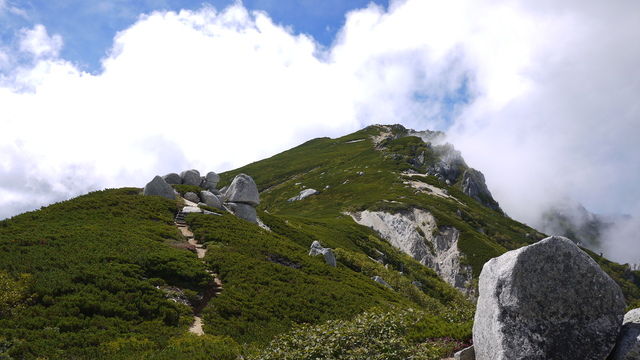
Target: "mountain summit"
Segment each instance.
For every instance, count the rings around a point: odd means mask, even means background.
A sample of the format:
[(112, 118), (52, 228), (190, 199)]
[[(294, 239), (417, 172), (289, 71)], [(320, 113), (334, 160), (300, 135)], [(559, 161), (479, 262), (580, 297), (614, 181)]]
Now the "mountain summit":
[[(542, 240), (545, 235), (504, 215), (486, 185), (482, 173), (469, 167), (454, 146), (444, 143), (444, 133), (408, 130), (398, 125), (376, 125), (337, 139), (320, 138), (233, 171), (201, 177), (195, 169), (186, 171), (192, 179), (185, 184), (178, 175), (153, 178), (166, 196), (144, 196), (141, 188), (106, 189), (0, 221), (0, 358), (210, 359), (312, 359), (321, 358), (364, 359), (440, 359), (469, 344), (479, 275), (485, 262), (506, 252)], [(589, 253), (622, 289), (628, 305), (640, 300), (639, 273)], [(237, 195), (239, 178), (251, 189), (251, 198)], [(239, 217), (237, 203), (251, 207), (251, 216)], [(208, 201), (196, 195), (206, 192)]]

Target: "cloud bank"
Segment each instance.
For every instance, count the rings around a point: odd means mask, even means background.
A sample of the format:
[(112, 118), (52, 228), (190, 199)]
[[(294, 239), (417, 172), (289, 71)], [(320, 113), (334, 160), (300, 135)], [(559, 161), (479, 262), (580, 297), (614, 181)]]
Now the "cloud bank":
[(387, 9), (373, 4), (346, 14), (346, 21), (330, 48), (322, 47), (310, 37), (273, 23), (267, 13), (247, 11), (241, 3), (219, 10), (207, 5), (196, 11), (156, 12), (141, 15), (135, 23), (115, 36), (111, 50), (104, 56), (101, 73), (88, 74), (60, 56), (65, 40), (40, 25), (18, 31), (13, 44), (0, 44), (0, 218), (95, 189), (122, 186), (142, 186), (154, 175), (194, 168), (204, 171), (225, 171), (275, 154), (314, 137), (343, 135), (373, 123), (401, 123), (410, 128), (444, 130), (470, 165), (484, 172), (491, 191), (507, 212), (516, 219), (534, 224), (541, 209), (562, 196), (572, 196), (594, 212), (621, 212), (638, 214), (640, 170), (640, 72), (636, 69), (640, 61), (640, 3), (630, 0), (613, 2), (583, 1), (552, 2), (392, 0)]

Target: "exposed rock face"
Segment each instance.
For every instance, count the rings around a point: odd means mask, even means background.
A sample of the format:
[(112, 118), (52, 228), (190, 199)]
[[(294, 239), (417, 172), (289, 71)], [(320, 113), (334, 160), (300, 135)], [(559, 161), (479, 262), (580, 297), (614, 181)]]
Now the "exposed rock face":
[(212, 191), (216, 189), (216, 187), (220, 180), (220, 176), (214, 172), (209, 172), (202, 181), (201, 185), (200, 186), (205, 189)]
[(163, 176), (162, 178), (169, 184), (174, 185), (178, 185), (182, 183), (181, 176), (176, 173), (170, 173), (168, 174)]
[(319, 194), (319, 191), (318, 191), (314, 189), (305, 189), (300, 192), (299, 195), (296, 196), (289, 199), (288, 200), (289, 202), (302, 200), (303, 199), (307, 197)]
[(484, 265), (479, 281), (479, 296), (473, 330), (473, 339), (475, 352), (477, 360), (494, 359), (604, 359), (613, 348), (622, 320), (625, 306), (622, 292), (616, 283), (585, 253), (570, 240), (562, 237), (550, 237), (539, 242), (504, 254), (491, 260)]
[(168, 199), (175, 200), (175, 195), (174, 190), (164, 179), (159, 176), (155, 176), (154, 179), (145, 186), (143, 194), (146, 195), (156, 195), (164, 197)]
[(199, 197), (196, 193), (192, 192), (188, 192), (183, 195), (184, 199), (188, 200), (195, 203), (199, 203), (200, 202), (200, 198)]
[(252, 205), (244, 203), (227, 202), (226, 204), (235, 215), (240, 218), (257, 224), (257, 214), (255, 209)]
[(322, 247), (318, 241), (314, 241), (311, 246), (309, 255), (314, 256), (322, 254), (324, 257), (326, 263), (334, 267), (337, 267), (337, 263), (332, 249)]
[(440, 277), (466, 295), (473, 296), (472, 273), (470, 266), (461, 264), (460, 260), (464, 255), (459, 251), (457, 245), (460, 231), (453, 227), (437, 227), (435, 219), (429, 212), (421, 209), (413, 209), (412, 211), (393, 214), (382, 212), (374, 212), (368, 211), (352, 214), (352, 216), (357, 223), (370, 227), (379, 232), (381, 236), (388, 240), (391, 244), (437, 272)]
[(204, 191), (201, 191), (200, 196), (201, 200), (208, 206), (212, 207), (223, 210), (222, 204), (219, 198), (211, 192), (206, 190), (202, 190)]
[(185, 213), (202, 213), (203, 211), (203, 210), (196, 206), (186, 206), (181, 210)]
[(199, 186), (201, 186), (200, 185), (202, 181), (200, 174), (197, 170), (193, 169), (189, 170), (187, 170), (182, 172), (180, 175), (182, 184), (188, 185)]
[(498, 203), (493, 198), (485, 182), (484, 175), (479, 171), (473, 169), (469, 169), (463, 173), (461, 184), (464, 193), (472, 198), (484, 206), (494, 210), (501, 211)]
[(257, 186), (252, 178), (245, 174), (239, 174), (233, 180), (226, 192), (227, 201), (237, 203), (244, 203), (249, 204), (255, 207), (260, 204), (259, 194)]
[(635, 360), (640, 359), (640, 308), (629, 311), (624, 317), (623, 324), (614, 349), (607, 360)]

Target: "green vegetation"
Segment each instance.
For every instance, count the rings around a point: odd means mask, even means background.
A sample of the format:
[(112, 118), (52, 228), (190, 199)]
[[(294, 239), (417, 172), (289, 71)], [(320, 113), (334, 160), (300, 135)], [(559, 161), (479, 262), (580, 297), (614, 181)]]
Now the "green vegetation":
[[(141, 196), (140, 189), (128, 188), (99, 191), (0, 222), (0, 359), (317, 359), (440, 359), (469, 344), (475, 306), (428, 268), (393, 247), (373, 230), (355, 223), (349, 214), (363, 210), (399, 212), (420, 208), (431, 212), (437, 224), (430, 236), (454, 227), (460, 231), (459, 247), (476, 278), (488, 259), (543, 238), (542, 234), (476, 202), (455, 187), (439, 182), (435, 177), (416, 174), (438, 159), (430, 145), (415, 137), (387, 137), (372, 141), (384, 128), (374, 126), (338, 139), (318, 138), (276, 156), (221, 175), (223, 187), (242, 171), (253, 177), (261, 192), (260, 218), (268, 230), (212, 208), (205, 208), (220, 215), (190, 214), (185, 218), (196, 239), (208, 249), (202, 262), (172, 222), (182, 202), (154, 196)], [(640, 306), (640, 273), (589, 253), (621, 286), (630, 306)], [(309, 257), (309, 246), (315, 241), (334, 250), (338, 267), (326, 265), (322, 256)], [(188, 332), (194, 309), (201, 312), (206, 336), (196, 336)], [(321, 193), (293, 203), (287, 200), (309, 187)], [(222, 292), (213, 298), (214, 272), (223, 283)], [(181, 194), (201, 189), (182, 185), (173, 187)], [(374, 282), (372, 276), (381, 276), (393, 289)], [(407, 134), (402, 126), (391, 126), (392, 134)], [(435, 187), (449, 196), (437, 196)]]

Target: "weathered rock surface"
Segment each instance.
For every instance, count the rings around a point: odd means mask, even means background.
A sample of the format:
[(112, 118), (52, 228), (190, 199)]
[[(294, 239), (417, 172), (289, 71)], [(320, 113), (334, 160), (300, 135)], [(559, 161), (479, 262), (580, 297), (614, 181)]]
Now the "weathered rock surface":
[(175, 194), (174, 190), (164, 179), (157, 175), (152, 181), (147, 184), (144, 188), (143, 195), (155, 195), (164, 197), (168, 199), (175, 200)]
[(570, 240), (563, 237), (550, 237), (532, 245), (508, 252), (487, 262), (484, 266), (479, 281), (479, 296), (473, 330), (473, 339), (475, 352), (477, 360), (494, 359), (603, 359), (609, 354), (615, 343), (622, 321), (625, 307), (623, 295), (617, 284), (585, 253)]
[(200, 186), (205, 189), (212, 191), (216, 189), (216, 187), (220, 180), (220, 176), (214, 172), (211, 172), (207, 173)]
[(187, 170), (182, 172), (180, 175), (182, 184), (188, 185), (199, 186), (200, 186), (202, 180), (199, 171), (198, 171), (194, 169), (190, 169), (192, 170)]
[(240, 203), (228, 202), (227, 205), (230, 209), (236, 216), (240, 218), (257, 224), (257, 214), (255, 209), (252, 205), (244, 203)]
[(199, 197), (196, 193), (192, 192), (188, 192), (183, 195), (184, 199), (188, 200), (195, 203), (199, 203), (200, 202), (200, 198)]
[(622, 327), (614, 348), (607, 360), (636, 360), (640, 359), (640, 308), (638, 308), (630, 311), (625, 314)]
[(219, 209), (223, 210), (222, 204), (219, 198), (211, 192), (206, 190), (202, 190), (204, 191), (201, 191), (200, 196), (201, 200), (205, 203), (205, 205)]
[(322, 254), (324, 257), (326, 263), (331, 266), (337, 267), (337, 263), (332, 249), (322, 247), (318, 241), (314, 241), (311, 246), (309, 255), (314, 256)]
[(319, 191), (318, 191), (314, 189), (305, 189), (300, 192), (299, 195), (296, 196), (289, 199), (288, 200), (289, 202), (298, 201), (308, 197), (311, 196), (319, 194)]
[(176, 185), (180, 185), (182, 182), (180, 175), (179, 175), (176, 173), (170, 173), (168, 174), (163, 176), (162, 178), (169, 184)]
[(461, 259), (464, 255), (458, 249), (458, 240), (460, 232), (455, 227), (442, 227), (438, 228), (434, 217), (427, 211), (420, 209), (414, 209), (410, 211), (406, 211), (393, 214), (367, 211), (351, 214), (352, 218), (358, 223), (369, 227), (377, 231), (395, 247), (403, 251), (426, 266), (435, 270), (440, 277), (466, 295), (473, 297), (472, 274), (470, 266), (461, 264)]
[(259, 194), (257, 186), (253, 179), (249, 176), (245, 174), (239, 174), (234, 179), (227, 190), (225, 195), (227, 199), (227, 201), (235, 203), (242, 203), (249, 204), (255, 207), (260, 204)]
[(461, 183), (463, 192), (484, 206), (497, 211), (501, 211), (498, 203), (493, 198), (486, 184), (484, 175), (481, 172), (474, 169), (469, 169), (463, 173)]

